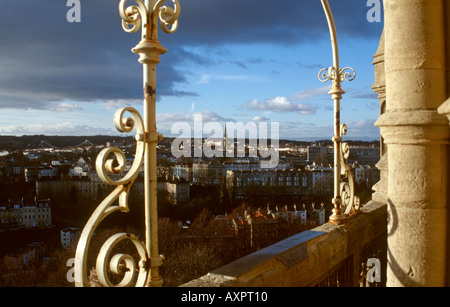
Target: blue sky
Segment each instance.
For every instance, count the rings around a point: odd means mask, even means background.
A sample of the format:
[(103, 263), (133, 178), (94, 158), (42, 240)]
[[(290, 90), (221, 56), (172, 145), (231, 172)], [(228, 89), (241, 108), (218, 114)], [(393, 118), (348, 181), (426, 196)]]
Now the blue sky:
[[(194, 113), (202, 113), (204, 122), (215, 121), (225, 124), (230, 121), (255, 121), (280, 122), (280, 139), (332, 138), (333, 117), (332, 102), (327, 93), (332, 84), (320, 82), (317, 77), (319, 70), (332, 65), (331, 46), (327, 23), (319, 0), (276, 1), (262, 0), (179, 0), (181, 5), (178, 31), (173, 34), (159, 33), (159, 40), (167, 50), (157, 67), (157, 125), (160, 132), (168, 137), (174, 121), (192, 122)], [(22, 0), (3, 3), (0, 18), (0, 135), (44, 134), (51, 135), (77, 135), (118, 134), (112, 123), (114, 111), (120, 107), (129, 106), (142, 110), (142, 66), (137, 62), (138, 56), (130, 51), (140, 41), (140, 33), (125, 33), (122, 28), (116, 0), (80, 0), (81, 23), (69, 23), (65, 16), (69, 8), (66, 0)], [(341, 104), (341, 120), (348, 125), (348, 138), (379, 138), (379, 131), (373, 124), (379, 115), (379, 105), (376, 96), (370, 88), (375, 80), (372, 62), (384, 24), (367, 22), (367, 0), (329, 0), (337, 26), (341, 67), (350, 66), (356, 70), (358, 76), (354, 81), (342, 83), (345, 94)]]

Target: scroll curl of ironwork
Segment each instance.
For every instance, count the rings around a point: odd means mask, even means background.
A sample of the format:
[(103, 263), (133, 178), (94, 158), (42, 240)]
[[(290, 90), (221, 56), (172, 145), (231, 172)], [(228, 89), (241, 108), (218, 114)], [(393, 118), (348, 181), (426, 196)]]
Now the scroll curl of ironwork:
[(133, 5), (126, 7), (127, 0), (121, 0), (119, 4), (119, 13), (122, 19), (122, 26), (124, 30), (129, 33), (133, 33), (137, 32), (140, 28), (142, 23), (147, 24), (148, 20), (147, 19), (147, 11), (144, 2), (141, 0), (134, 0), (138, 5)]
[[(96, 169), (99, 176), (106, 184), (117, 186), (100, 204), (91, 216), (82, 232), (77, 246), (75, 266), (75, 286), (89, 286), (89, 281), (87, 269), (87, 260), (90, 241), (99, 224), (112, 213), (118, 211), (129, 212), (128, 197), (131, 186), (137, 177), (143, 164), (144, 150), (144, 127), (142, 117), (136, 109), (129, 107), (120, 109), (115, 113), (114, 122), (119, 132), (130, 132), (135, 128), (137, 133), (136, 138), (137, 143), (136, 148), (135, 158), (129, 171), (122, 177), (118, 179), (112, 179), (109, 174), (121, 174), (125, 168), (125, 155), (120, 149), (112, 147), (104, 148), (98, 156), (96, 162)], [(140, 257), (139, 266), (139, 275), (135, 286), (144, 286), (147, 274), (148, 258), (144, 244), (134, 235), (123, 233), (118, 233), (109, 238), (103, 245), (97, 258), (96, 269), (100, 283), (104, 286), (114, 286), (107, 274), (108, 270), (117, 275), (122, 275), (123, 279), (115, 286), (128, 286), (132, 284), (136, 267), (134, 259), (130, 255), (120, 254), (115, 255), (110, 259), (109, 257), (114, 246), (123, 240), (130, 240), (136, 248)], [(123, 117), (128, 111), (133, 117)]]
[[(148, 12), (149, 8), (147, 8), (142, 0), (133, 0), (138, 4), (126, 7), (128, 0), (121, 0), (119, 4), (119, 12), (122, 19), (122, 26), (125, 31), (133, 33), (138, 31), (142, 24), (147, 25)], [(166, 33), (172, 33), (176, 31), (178, 26), (178, 18), (180, 14), (180, 5), (178, 0), (171, 0), (173, 3), (173, 8), (168, 6), (162, 6), (168, 0), (158, 0), (155, 4), (151, 12), (155, 12), (158, 13), (161, 29)], [(145, 31), (143, 31), (143, 38), (145, 38)]]
[[(341, 169), (341, 175), (348, 180), (345, 182), (341, 182), (341, 195), (340, 193), (342, 202), (341, 204), (342, 210), (345, 215), (349, 215), (358, 211), (360, 206), (360, 200), (358, 196), (355, 196), (354, 186), (355, 186), (354, 178), (352, 173), (351, 168), (347, 162), (350, 154), (350, 148), (348, 143), (341, 143), (341, 155), (340, 159)], [(341, 136), (347, 134), (347, 128), (345, 124), (341, 124)]]
[(166, 33), (173, 33), (177, 30), (178, 26), (178, 18), (180, 14), (180, 5), (178, 0), (171, 0), (173, 3), (173, 8), (168, 6), (161, 6), (168, 0), (160, 0), (155, 4), (154, 11), (155, 12), (159, 11), (159, 17), (161, 29)]
[(327, 82), (331, 80), (335, 80), (336, 76), (336, 70), (333, 66), (329, 68), (323, 68), (323, 69), (319, 71), (318, 77), (321, 82)]
[[(136, 125), (136, 130), (137, 132), (136, 137), (137, 145), (135, 159), (128, 173), (123, 178), (115, 180), (111, 179), (108, 174), (118, 174), (122, 173), (126, 165), (126, 161), (124, 153), (120, 149), (113, 147), (109, 147), (102, 150), (99, 154), (96, 161), (96, 170), (100, 178), (106, 183), (110, 185), (126, 185), (133, 181), (137, 176), (143, 163), (144, 147), (143, 145), (144, 129), (142, 118), (138, 111), (133, 108), (130, 107), (126, 108), (122, 108), (116, 111), (114, 118), (114, 123), (117, 130), (123, 133), (130, 133)], [(133, 117), (123, 118), (126, 111), (133, 115)], [(112, 153), (114, 155), (115, 159), (110, 158)]]
[(342, 83), (344, 80), (349, 81), (353, 81), (356, 77), (356, 73), (354, 69), (350, 67), (346, 67), (342, 69), (340, 69), (340, 76)]
[[(146, 262), (147, 256), (145, 247), (141, 241), (134, 235), (127, 233), (119, 233), (110, 237), (103, 245), (97, 257), (96, 268), (98, 279), (101, 285), (111, 287), (115, 286), (120, 287), (127, 287), (133, 285), (144, 287), (147, 275)], [(139, 265), (139, 269), (137, 268), (135, 260), (131, 255), (119, 253), (111, 257), (111, 254), (114, 248), (123, 240), (130, 240), (134, 245), (140, 257)], [(123, 276), (122, 280), (119, 283), (115, 284), (111, 281), (108, 270), (113, 274), (117, 276)], [(134, 283), (135, 277), (137, 271), (138, 271), (138, 275), (136, 283)]]
[(353, 81), (356, 77), (356, 73), (354, 69), (350, 67), (346, 67), (340, 70), (339, 74), (336, 73), (336, 68), (333, 66), (329, 68), (325, 68), (319, 71), (318, 77), (321, 82), (336, 81), (338, 77), (341, 82), (345, 81)]

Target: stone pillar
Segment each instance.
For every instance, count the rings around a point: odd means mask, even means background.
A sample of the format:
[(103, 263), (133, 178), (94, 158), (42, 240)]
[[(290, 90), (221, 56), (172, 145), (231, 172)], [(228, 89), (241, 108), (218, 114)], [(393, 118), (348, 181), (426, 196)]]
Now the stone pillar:
[[(383, 32), (380, 41), (378, 49), (376, 53), (373, 57), (374, 59), (373, 63), (375, 72), (375, 81), (372, 86), (372, 90), (377, 94), (380, 102), (380, 116), (385, 113), (386, 109), (386, 91), (385, 76), (384, 53), (384, 30)], [(387, 160), (387, 145), (384, 141), (383, 137), (380, 135), (380, 159), (376, 166), (380, 171), (380, 181), (373, 186), (374, 193), (372, 195), (372, 200), (380, 202), (387, 203), (387, 178), (388, 174), (387, 169), (388, 165)]]
[(446, 75), (444, 9), (444, 0), (384, 0), (385, 18), (385, 66), (386, 88), (386, 111), (376, 123), (388, 147), (388, 182), (387, 193), (389, 224), (388, 229), (388, 257), (387, 286), (446, 286), (447, 242), (447, 196), (448, 184), (447, 145), (449, 134), (448, 121), (435, 110), (446, 100)]

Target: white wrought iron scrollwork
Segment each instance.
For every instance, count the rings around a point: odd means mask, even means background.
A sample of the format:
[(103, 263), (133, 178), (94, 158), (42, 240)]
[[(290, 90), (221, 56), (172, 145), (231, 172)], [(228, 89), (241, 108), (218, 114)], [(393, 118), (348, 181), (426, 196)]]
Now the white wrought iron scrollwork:
[(159, 11), (159, 15), (160, 25), (161, 29), (166, 33), (172, 33), (176, 31), (178, 27), (178, 18), (180, 14), (180, 6), (178, 0), (172, 0), (174, 7), (162, 6), (167, 0), (159, 0), (155, 5), (154, 10), (155, 12)]
[[(122, 19), (122, 27), (127, 32), (133, 33), (138, 31), (142, 24), (147, 25), (149, 16), (147, 13), (149, 9), (142, 0), (133, 0), (138, 4), (136, 5), (126, 6), (128, 0), (121, 0), (119, 4), (119, 12)], [(176, 31), (178, 27), (178, 18), (180, 14), (180, 6), (178, 0), (171, 0), (173, 3), (173, 8), (168, 6), (162, 6), (168, 0), (158, 0), (153, 7), (151, 12), (157, 15), (159, 19), (161, 28), (166, 33), (172, 33)], [(147, 31), (142, 31), (142, 39), (149, 38), (147, 35)]]
[(133, 5), (126, 7), (127, 0), (121, 0), (119, 4), (119, 13), (122, 19), (122, 26), (125, 31), (131, 33), (135, 33), (141, 28), (141, 24), (147, 24), (148, 20), (147, 11), (144, 2), (141, 0), (134, 0), (139, 5)]
[[(172, 33), (177, 30), (180, 7), (178, 0), (171, 0), (174, 7), (164, 6), (165, 0), (133, 0), (136, 4), (127, 6), (128, 0), (119, 0), (119, 11), (124, 31), (134, 33), (142, 29), (142, 40), (131, 50), (140, 56), (138, 60), (143, 66), (143, 82), (144, 86), (143, 117), (133, 108), (124, 108), (117, 111), (114, 120), (116, 128), (122, 132), (131, 132), (135, 127), (137, 147), (135, 158), (130, 170), (123, 176), (118, 176), (125, 170), (126, 162), (124, 153), (117, 148), (107, 148), (100, 152), (96, 162), (96, 169), (99, 177), (106, 183), (117, 187), (102, 202), (94, 212), (83, 230), (77, 248), (75, 266), (75, 281), (77, 286), (88, 286), (87, 265), (87, 256), (89, 244), (93, 233), (102, 220), (115, 211), (128, 212), (128, 196), (131, 186), (137, 177), (142, 167), (144, 175), (144, 198), (145, 242), (141, 242), (137, 237), (131, 234), (123, 233), (116, 234), (106, 241), (101, 249), (97, 259), (96, 269), (100, 283), (104, 286), (128, 286), (133, 284), (136, 277), (136, 286), (162, 286), (162, 279), (159, 274), (159, 268), (162, 264), (163, 258), (158, 252), (157, 186), (156, 167), (156, 144), (163, 136), (156, 131), (156, 66), (159, 62), (159, 56), (167, 51), (158, 41), (158, 20), (162, 30), (167, 33)], [(131, 241), (138, 252), (139, 258), (138, 265), (131, 255), (120, 253), (111, 256), (114, 247), (124, 240)], [(117, 283), (116, 277), (112, 282), (109, 274), (121, 276), (121, 281)], [(132, 117), (125, 118), (124, 113), (130, 113)]]
[(341, 83), (342, 82), (345, 80), (348, 81), (353, 81), (356, 77), (356, 73), (354, 69), (350, 67), (346, 67), (340, 70)]
[[(122, 179), (112, 180), (108, 174), (118, 174), (122, 173), (126, 165), (126, 159), (124, 154), (120, 149), (113, 147), (109, 147), (102, 150), (99, 154), (96, 161), (96, 170), (99, 177), (106, 183), (110, 185), (126, 185), (133, 182), (141, 169), (143, 163), (144, 149), (143, 143), (144, 133), (144, 129), (142, 117), (136, 109), (129, 107), (117, 110), (114, 117), (114, 123), (117, 130), (123, 133), (128, 133), (132, 131), (135, 126), (136, 130), (136, 134), (135, 138), (137, 142), (135, 158), (129, 171)], [(123, 117), (127, 111), (133, 116), (131, 117)], [(114, 159), (110, 158), (112, 153), (114, 155)]]
[(318, 77), (321, 82), (327, 82), (331, 80), (334, 81), (339, 77), (340, 82), (349, 81), (353, 81), (356, 77), (356, 73), (354, 69), (350, 67), (346, 67), (342, 69), (341, 68), (338, 75), (336, 72), (336, 68), (333, 66), (329, 68), (325, 68), (320, 71), (319, 72)]
[(331, 80), (335, 80), (336, 78), (336, 71), (334, 67), (333, 66), (329, 68), (324, 68), (321, 70), (319, 72), (318, 76), (320, 81), (323, 82), (327, 82)]
[[(141, 241), (134, 235), (127, 233), (119, 233), (112, 236), (103, 244), (97, 257), (96, 268), (98, 279), (101, 285), (111, 287), (115, 286), (120, 287), (127, 287), (132, 285), (139, 286), (144, 286), (148, 272), (147, 265), (147, 255), (145, 247)], [(131, 241), (139, 254), (140, 260), (137, 267), (134, 259), (131, 255), (120, 253), (111, 256), (113, 250), (122, 240), (127, 240)], [(115, 275), (123, 276), (121, 281), (115, 285), (111, 280), (109, 271), (110, 272)], [(136, 282), (136, 274), (138, 274)]]
[(358, 211), (360, 206), (360, 199), (355, 195), (354, 188), (354, 179), (351, 170), (351, 168), (347, 162), (350, 153), (350, 149), (347, 143), (342, 143), (342, 136), (347, 134), (347, 128), (345, 124), (340, 124), (340, 101), (345, 92), (341, 87), (341, 82), (348, 81), (353, 81), (356, 77), (356, 73), (353, 68), (347, 67), (340, 69), (339, 64), (339, 55), (336, 30), (334, 20), (328, 0), (321, 0), (328, 23), (331, 38), (333, 54), (333, 66), (323, 69), (319, 71), (318, 77), (321, 82), (327, 82), (331, 80), (333, 84), (330, 94), (334, 102), (334, 135), (332, 139), (334, 143), (334, 184), (333, 213), (330, 217), (330, 221), (338, 223), (344, 220), (346, 216), (350, 215)]
[[(350, 148), (348, 143), (341, 143), (341, 154), (340, 165), (341, 175), (343, 179), (346, 179), (346, 181), (340, 183), (341, 187), (340, 191), (341, 199), (341, 209), (344, 215), (349, 215), (356, 212), (360, 210), (360, 200), (358, 196), (355, 196), (354, 185), (355, 184), (353, 174), (352, 176), (351, 168), (347, 162), (350, 154)], [(347, 132), (347, 128), (345, 124), (341, 124), (341, 135), (345, 135)]]
[[(77, 246), (75, 268), (75, 280), (76, 286), (89, 286), (88, 276), (87, 257), (89, 249), (89, 245), (93, 234), (101, 222), (112, 213), (118, 211), (125, 212), (129, 212), (128, 201), (128, 197), (131, 186), (137, 177), (143, 164), (144, 151), (143, 138), (144, 128), (142, 118), (138, 111), (133, 108), (129, 107), (120, 109), (115, 113), (114, 120), (116, 128), (121, 132), (130, 132), (135, 128), (137, 133), (136, 138), (137, 143), (136, 148), (135, 159), (129, 171), (121, 178), (115, 180), (110, 177), (111, 174), (120, 175), (125, 170), (125, 155), (120, 149), (113, 147), (109, 147), (102, 150), (98, 156), (96, 162), (96, 169), (99, 176), (106, 184), (117, 186), (101, 203), (94, 212), (88, 221), (82, 232)], [(127, 272), (134, 272), (136, 268), (133, 265), (132, 257), (128, 255), (113, 256), (110, 260), (109, 256), (113, 247), (120, 241), (124, 239), (132, 240), (140, 256), (139, 267), (139, 277), (136, 285), (144, 285), (147, 267), (147, 257), (145, 246), (134, 235), (121, 233), (115, 235), (105, 242), (97, 259), (96, 270), (101, 284), (105, 286), (113, 286), (107, 274), (107, 269), (117, 275), (123, 275), (124, 279), (117, 286), (123, 286), (130, 285), (134, 276)], [(130, 113), (132, 117), (124, 117), (125, 113)]]

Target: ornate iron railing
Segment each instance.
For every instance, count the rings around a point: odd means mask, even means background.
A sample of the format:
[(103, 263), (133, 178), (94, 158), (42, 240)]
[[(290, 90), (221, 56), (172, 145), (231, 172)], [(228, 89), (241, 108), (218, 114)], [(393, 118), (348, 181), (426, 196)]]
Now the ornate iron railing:
[(340, 101), (345, 92), (341, 87), (341, 82), (354, 80), (356, 76), (356, 72), (353, 68), (347, 67), (341, 69), (339, 63), (339, 53), (336, 29), (332, 12), (327, 0), (321, 0), (328, 23), (331, 38), (333, 58), (333, 66), (322, 69), (319, 73), (319, 80), (323, 82), (332, 81), (332, 88), (329, 93), (334, 103), (334, 135), (332, 139), (334, 144), (334, 184), (333, 213), (330, 217), (330, 222), (340, 223), (348, 216), (359, 211), (360, 202), (359, 197), (355, 196), (354, 189), (354, 179), (347, 161), (350, 152), (348, 144), (342, 142), (342, 137), (347, 133), (347, 129), (346, 125), (340, 123)]
[[(144, 165), (145, 199), (145, 243), (133, 234), (125, 233), (118, 233), (109, 238), (102, 246), (98, 255), (95, 268), (100, 284), (104, 286), (162, 286), (162, 280), (159, 274), (159, 268), (162, 264), (163, 258), (158, 251), (157, 204), (156, 161), (156, 143), (162, 139), (162, 135), (156, 131), (155, 85), (156, 76), (155, 67), (160, 62), (159, 56), (167, 51), (158, 41), (158, 20), (162, 30), (168, 34), (177, 30), (180, 8), (178, 0), (171, 0), (174, 7), (162, 6), (167, 0), (134, 0), (136, 5), (126, 6), (129, 0), (121, 0), (119, 4), (119, 12), (122, 19), (122, 26), (125, 31), (133, 33), (142, 28), (141, 42), (131, 50), (140, 56), (138, 61), (143, 65), (143, 81), (144, 87), (143, 118), (136, 109), (130, 107), (120, 109), (115, 113), (114, 122), (117, 129), (121, 132), (130, 132), (136, 129), (136, 150), (135, 159), (130, 170), (121, 179), (113, 180), (110, 175), (123, 173), (126, 163), (125, 155), (119, 148), (105, 148), (98, 156), (96, 162), (96, 169), (99, 177), (106, 183), (117, 187), (101, 202), (86, 224), (80, 237), (76, 252), (75, 269), (75, 286), (89, 286), (87, 257), (92, 236), (98, 225), (110, 214), (117, 211), (128, 212), (128, 197), (131, 186)], [(134, 257), (128, 254), (119, 253), (112, 255), (119, 243), (125, 240), (131, 241), (136, 249), (139, 256), (139, 262), (137, 267)], [(111, 274), (119, 277), (120, 281), (112, 282)], [(127, 112), (132, 117), (124, 117)]]
[[(141, 41), (131, 50), (140, 56), (138, 60), (143, 66), (143, 85), (144, 91), (143, 118), (136, 109), (130, 107), (120, 109), (115, 113), (114, 121), (116, 128), (121, 132), (130, 132), (136, 129), (136, 150), (135, 159), (130, 170), (119, 179), (112, 179), (110, 175), (123, 173), (126, 163), (125, 155), (119, 148), (105, 148), (99, 155), (96, 162), (96, 167), (99, 177), (106, 183), (116, 187), (100, 204), (91, 216), (83, 230), (76, 250), (75, 273), (75, 286), (89, 286), (87, 257), (92, 236), (100, 223), (112, 213), (117, 211), (129, 212), (128, 199), (130, 189), (143, 165), (144, 171), (145, 239), (144, 243), (135, 235), (127, 233), (118, 233), (106, 240), (99, 252), (95, 267), (99, 282), (104, 286), (162, 286), (162, 279), (159, 274), (159, 268), (162, 264), (163, 258), (158, 251), (156, 159), (156, 143), (163, 138), (156, 130), (156, 74), (155, 67), (160, 61), (159, 56), (168, 51), (158, 41), (158, 22), (163, 32), (172, 33), (177, 30), (180, 8), (178, 0), (171, 0), (174, 7), (162, 6), (168, 0), (133, 0), (137, 5), (127, 5), (128, 0), (121, 0), (118, 6), (123, 28), (126, 32), (134, 33), (142, 29)], [(350, 167), (346, 161), (349, 155), (349, 146), (342, 142), (342, 136), (346, 134), (346, 125), (340, 123), (340, 101), (344, 92), (341, 87), (341, 82), (354, 80), (356, 73), (351, 67), (340, 69), (336, 30), (330, 7), (327, 0), (321, 0), (327, 17), (331, 37), (333, 53), (333, 67), (319, 71), (319, 78), (322, 82), (333, 81), (333, 87), (329, 93), (334, 101), (334, 196), (333, 200), (334, 208), (330, 221), (340, 223), (349, 215), (359, 210), (359, 198), (354, 195), (354, 182)], [(113, 254), (121, 241), (131, 241), (136, 249), (139, 259), (137, 266), (134, 256), (122, 253)], [(118, 275), (120, 280), (112, 279), (109, 275)], [(132, 117), (124, 117), (127, 112)]]

